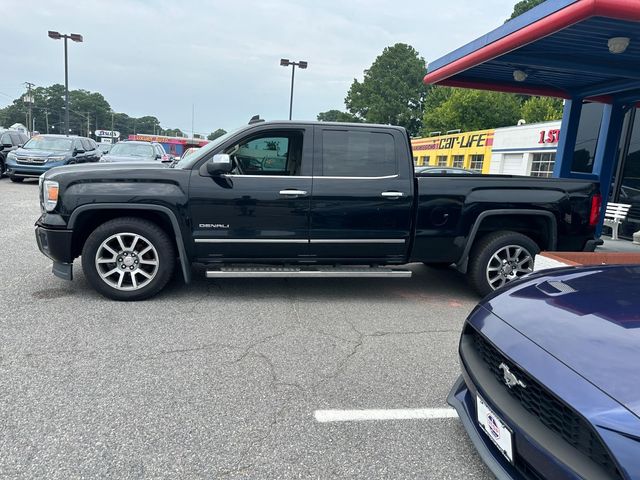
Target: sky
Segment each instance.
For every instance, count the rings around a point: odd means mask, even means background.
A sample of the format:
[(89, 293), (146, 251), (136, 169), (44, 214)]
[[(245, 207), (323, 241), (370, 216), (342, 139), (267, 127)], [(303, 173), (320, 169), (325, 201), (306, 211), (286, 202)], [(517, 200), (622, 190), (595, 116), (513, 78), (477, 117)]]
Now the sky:
[(83, 34), (85, 43), (69, 43), (69, 88), (101, 92), (115, 111), (134, 116), (153, 115), (159, 119), (163, 128), (177, 128), (191, 133), (193, 107), (195, 133), (207, 134), (219, 128), (230, 129), (246, 123), (255, 114), (269, 120), (288, 119), (291, 69), (279, 66), (280, 58), (309, 61), (308, 70), (296, 70), (293, 119), (314, 120), (319, 112), (334, 109), (344, 110), (344, 98), (354, 78), (362, 80), (364, 71), (386, 47), (398, 43), (411, 44), (428, 63), (501, 25), (510, 15), (517, 0), (404, 0), (400, 2), (387, 0), (252, 0), (213, 1), (115, 0), (27, 0), (8, 8), (2, 8), (0, 88), (0, 109), (25, 92), (24, 81), (43, 86), (64, 82), (63, 41), (47, 38), (47, 30)]

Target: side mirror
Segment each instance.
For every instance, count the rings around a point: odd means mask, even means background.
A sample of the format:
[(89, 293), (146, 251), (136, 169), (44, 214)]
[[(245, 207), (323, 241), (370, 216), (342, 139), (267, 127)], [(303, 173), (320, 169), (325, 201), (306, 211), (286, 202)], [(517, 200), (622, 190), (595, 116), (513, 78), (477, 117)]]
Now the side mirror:
[(206, 165), (209, 175), (214, 176), (230, 172), (233, 168), (233, 164), (230, 155), (226, 154), (216, 154), (208, 161)]
[(2, 144), (3, 148), (13, 148), (13, 145), (11, 144)]
[(86, 152), (83, 150), (78, 149), (74, 149), (73, 155), (82, 154)]

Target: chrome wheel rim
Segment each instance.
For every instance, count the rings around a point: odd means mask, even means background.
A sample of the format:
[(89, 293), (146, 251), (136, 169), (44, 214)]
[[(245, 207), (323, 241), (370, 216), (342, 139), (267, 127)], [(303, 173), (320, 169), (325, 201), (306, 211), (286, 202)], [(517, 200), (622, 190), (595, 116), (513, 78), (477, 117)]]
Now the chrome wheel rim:
[(530, 252), (525, 248), (519, 245), (507, 245), (494, 253), (488, 263), (486, 273), (486, 278), (491, 288), (494, 290), (503, 286), (507, 283), (523, 276), (533, 271), (534, 259)]
[(123, 291), (129, 291), (138, 290), (148, 285), (157, 275), (159, 264), (159, 258), (156, 249), (150, 241), (141, 235), (133, 233), (119, 233), (109, 237), (101, 243), (97, 251), (95, 259), (95, 267), (101, 279), (112, 288)]

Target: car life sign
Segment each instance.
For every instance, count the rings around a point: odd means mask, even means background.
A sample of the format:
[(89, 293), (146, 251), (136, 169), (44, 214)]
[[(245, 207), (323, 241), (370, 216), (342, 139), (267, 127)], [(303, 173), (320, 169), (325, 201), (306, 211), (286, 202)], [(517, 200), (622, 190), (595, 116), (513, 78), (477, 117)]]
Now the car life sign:
[(120, 132), (116, 131), (102, 130), (96, 130), (94, 134), (98, 137), (117, 138), (121, 137), (120, 136)]

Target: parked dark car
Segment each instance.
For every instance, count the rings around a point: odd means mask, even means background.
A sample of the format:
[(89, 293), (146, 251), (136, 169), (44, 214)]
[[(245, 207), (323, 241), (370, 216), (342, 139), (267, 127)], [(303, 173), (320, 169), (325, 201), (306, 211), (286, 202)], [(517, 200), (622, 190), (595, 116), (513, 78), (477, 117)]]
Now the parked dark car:
[(85, 137), (57, 135), (47, 135), (35, 135), (21, 147), (9, 153), (6, 159), (6, 173), (13, 182), (21, 182), (26, 178), (36, 178), (53, 167), (71, 164), (96, 162), (98, 158), (95, 149), (95, 142)]
[(415, 174), (429, 174), (433, 175), (438, 174), (447, 174), (451, 175), (456, 174), (464, 175), (473, 174), (481, 174), (478, 172), (461, 168), (453, 167), (427, 166), (420, 166), (415, 168)]
[(190, 282), (191, 262), (206, 264), (208, 277), (409, 277), (412, 271), (399, 266), (411, 262), (456, 264), (480, 293), (486, 293), (533, 270), (533, 256), (540, 250), (594, 250), (600, 204), (598, 184), (587, 180), (477, 175), (415, 176), (408, 134), (402, 127), (320, 122), (256, 122), (219, 138), (167, 169), (158, 162), (100, 165), (105, 168), (62, 167), (44, 175), (42, 187), (42, 215), (37, 224), (37, 240), (42, 251), (54, 260), (54, 274), (71, 279), (73, 259), (81, 255), (86, 278), (98, 291), (111, 298), (129, 300), (151, 297), (165, 286), (179, 257), (185, 281)]
[(21, 132), (12, 130), (0, 130), (0, 179), (5, 175), (6, 165), (6, 158), (10, 152), (16, 150), (25, 144), (29, 139), (27, 135)]
[(463, 424), (480, 455), (497, 477), (503, 479), (610, 479), (621, 480), (640, 479), (640, 348), (640, 266), (599, 266), (542, 271), (500, 290), (481, 302), (466, 321), (460, 341), (461, 376), (449, 394), (449, 403), (456, 408)]
[(109, 163), (132, 162), (142, 162), (146, 161), (155, 162), (164, 162), (169, 161), (168, 156), (160, 144), (142, 141), (122, 141), (112, 146), (108, 154), (103, 156), (100, 161)]

